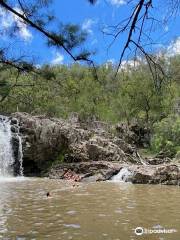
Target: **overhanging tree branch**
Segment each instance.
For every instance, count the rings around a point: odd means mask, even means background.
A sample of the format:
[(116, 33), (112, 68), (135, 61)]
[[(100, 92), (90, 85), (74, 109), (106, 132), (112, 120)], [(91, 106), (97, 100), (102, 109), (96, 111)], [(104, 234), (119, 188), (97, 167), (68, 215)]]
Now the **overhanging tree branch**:
[[(57, 33), (51, 32), (49, 31), (42, 26), (39, 25), (28, 17), (21, 1), (19, 0), (18, 1), (19, 4), (22, 11), (22, 13), (18, 11), (7, 3), (6, 1), (1, 0), (0, 2), (0, 6), (4, 8), (4, 9), (17, 17), (23, 22), (32, 28), (36, 30), (46, 37), (48, 41), (51, 41), (51, 45), (56, 45), (54, 46), (61, 47), (75, 62), (82, 61), (88, 63), (91, 67), (92, 65), (94, 77), (98, 80), (98, 77), (95, 64), (93, 60), (89, 59), (88, 56), (90, 53), (86, 51), (82, 52), (81, 53), (77, 55), (73, 54), (71, 50), (74, 47), (72, 43), (67, 45), (69, 45), (69, 47), (67, 47), (65, 43), (69, 43), (67, 39), (63, 39), (56, 34)], [(5, 62), (5, 64), (10, 64), (11, 61), (7, 61), (9, 62)], [(74, 39), (74, 36), (71, 38)], [(83, 42), (83, 37), (82, 40)]]
[(59, 40), (47, 31), (42, 28), (36, 24), (27, 17), (26, 17), (24, 13), (24, 15), (18, 12), (6, 3), (7, 2), (1, 1), (0, 4), (3, 8), (19, 17), (21, 19), (27, 24), (33, 28), (39, 31), (40, 32), (49, 39), (50, 39), (56, 44), (64, 49), (71, 58), (75, 61), (79, 60), (81, 59), (77, 59)]

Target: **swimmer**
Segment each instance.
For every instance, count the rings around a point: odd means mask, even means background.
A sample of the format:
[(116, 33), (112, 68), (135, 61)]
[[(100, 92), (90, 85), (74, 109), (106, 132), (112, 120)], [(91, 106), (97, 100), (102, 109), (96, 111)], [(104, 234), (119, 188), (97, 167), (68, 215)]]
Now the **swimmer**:
[(48, 197), (52, 197), (51, 196), (50, 192), (47, 192), (46, 196)]

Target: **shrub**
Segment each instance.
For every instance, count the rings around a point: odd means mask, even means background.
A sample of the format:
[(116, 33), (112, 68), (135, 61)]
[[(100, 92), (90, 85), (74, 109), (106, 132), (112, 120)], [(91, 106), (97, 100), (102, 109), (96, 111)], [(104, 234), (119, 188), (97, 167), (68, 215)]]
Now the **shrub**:
[(163, 151), (167, 151), (172, 153), (172, 155), (175, 155), (177, 152), (180, 146), (180, 117), (177, 115), (173, 116), (170, 116), (166, 118), (165, 117), (162, 121), (155, 124), (154, 123), (153, 130), (154, 133), (151, 142), (151, 146), (153, 150), (157, 152), (162, 150)]

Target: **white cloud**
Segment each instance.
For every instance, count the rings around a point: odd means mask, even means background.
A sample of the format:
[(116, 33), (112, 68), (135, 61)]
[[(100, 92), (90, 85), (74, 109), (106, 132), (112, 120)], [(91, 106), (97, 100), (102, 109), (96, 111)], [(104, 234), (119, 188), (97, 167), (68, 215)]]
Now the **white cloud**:
[(124, 5), (128, 4), (127, 3), (127, 0), (109, 0), (109, 2), (113, 5), (117, 7)]
[(139, 57), (135, 60), (126, 60), (122, 61), (119, 71), (120, 71), (124, 70), (122, 71), (127, 71), (129, 70), (138, 68), (138, 67), (142, 61), (143, 60)]
[[(22, 19), (17, 16), (14, 14), (9, 13), (3, 9), (1, 7), (0, 9), (0, 18), (1, 22), (0, 24), (0, 28), (3, 32), (4, 29), (5, 31), (12, 27), (14, 25), (16, 25), (18, 28), (17, 32), (17, 36), (21, 38), (25, 41), (28, 41), (32, 39), (32, 35), (30, 31), (29, 31), (27, 26)], [(22, 14), (22, 12), (19, 8), (15, 8), (16, 11)]]
[(110, 68), (109, 67), (114, 65), (115, 63), (115, 59), (108, 59), (105, 64), (106, 69)]
[(51, 62), (51, 65), (56, 65), (63, 64), (64, 58), (65, 57), (61, 54), (57, 52), (56, 51), (54, 58)]
[(93, 33), (92, 28), (92, 26), (97, 22), (91, 19), (87, 19), (83, 22), (82, 27), (82, 28), (85, 32), (86, 31), (91, 34)]
[(0, 17), (1, 21), (0, 26), (1, 28), (5, 28), (5, 29), (10, 27), (12, 24), (12, 15), (8, 14), (1, 8), (0, 9)]
[(170, 57), (177, 55), (179, 55), (180, 53), (180, 38), (179, 36), (176, 40), (171, 42), (167, 49), (167, 55)]
[(108, 62), (106, 63), (113, 64), (111, 65), (115, 64), (115, 59), (110, 59), (106, 61)]
[(43, 66), (41, 64), (37, 64), (34, 66), (38, 69), (39, 69)]
[[(17, 16), (13, 16), (14, 20), (16, 23), (19, 29), (19, 33), (20, 37), (26, 41), (30, 40), (32, 38), (32, 34), (31, 33), (28, 29), (26, 24), (18, 17)], [(15, 9), (16, 11), (22, 14), (23, 13), (19, 10), (21, 9)]]

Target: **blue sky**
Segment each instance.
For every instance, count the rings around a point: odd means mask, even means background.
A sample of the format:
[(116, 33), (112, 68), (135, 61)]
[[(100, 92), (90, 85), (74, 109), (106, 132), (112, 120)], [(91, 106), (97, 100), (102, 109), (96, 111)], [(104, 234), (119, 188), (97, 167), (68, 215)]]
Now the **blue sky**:
[[(88, 48), (97, 51), (93, 58), (96, 63), (103, 63), (109, 61), (117, 62), (121, 53), (123, 45), (128, 35), (124, 34), (114, 42), (112, 46), (109, 49), (108, 47), (112, 40), (112, 38), (107, 36), (102, 33), (102, 29), (106, 29), (106, 25), (114, 25), (129, 16), (132, 6), (126, 4), (127, 0), (99, 0), (95, 6), (90, 5), (86, 0), (67, 0), (63, 1), (55, 0), (54, 1), (51, 7), (56, 17), (63, 23), (72, 23), (79, 24), (83, 30), (88, 31), (88, 37), (87, 44)], [(16, 50), (24, 52), (27, 55), (33, 55), (37, 64), (41, 64), (48, 63), (52, 64), (71, 63), (72, 61), (67, 55), (67, 54), (60, 49), (48, 48), (46, 45), (42, 35), (29, 28), (25, 27), (22, 23), (19, 24), (20, 30), (15, 42)], [(176, 14), (176, 18), (172, 18), (169, 23), (157, 25), (152, 32), (152, 38), (157, 44), (154, 49), (162, 47), (169, 49), (170, 52), (174, 51), (175, 52), (180, 53), (180, 16)], [(163, 9), (163, 0), (159, 0), (158, 6), (154, 6), (154, 16), (160, 19), (165, 19), (167, 9)], [(0, 31), (4, 28), (8, 29), (12, 22), (12, 18), (8, 19), (6, 15), (0, 10), (1, 23), (0, 24)], [(8, 41), (13, 41), (3, 37), (4, 44), (8, 44)], [(160, 6), (157, 12), (155, 8)], [(176, 39), (175, 43), (171, 42)]]

